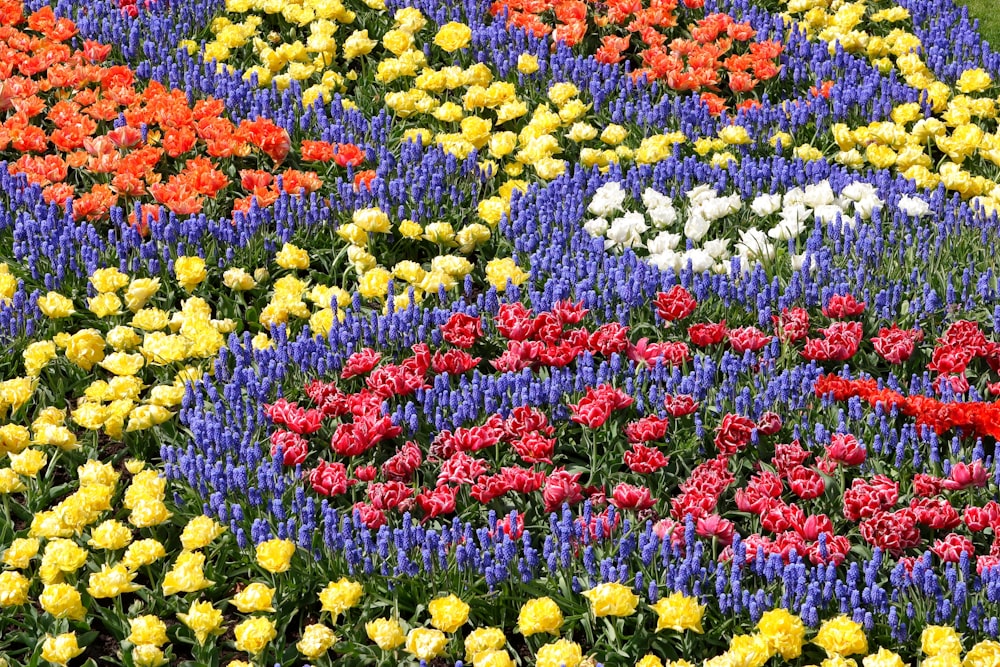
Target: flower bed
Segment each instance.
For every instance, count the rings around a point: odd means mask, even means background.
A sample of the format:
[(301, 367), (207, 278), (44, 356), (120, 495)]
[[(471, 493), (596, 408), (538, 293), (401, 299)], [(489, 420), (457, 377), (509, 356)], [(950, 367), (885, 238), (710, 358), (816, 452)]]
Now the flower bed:
[(996, 273), (999, 56), (986, 48), (951, 1), (545, 0), (57, 1), (0, 0), (0, 339), (10, 352), (0, 359), (0, 661), (12, 665), (320, 665), (750, 667), (787, 663), (828, 667), (985, 667), (1000, 663), (1000, 463), (1000, 296)]

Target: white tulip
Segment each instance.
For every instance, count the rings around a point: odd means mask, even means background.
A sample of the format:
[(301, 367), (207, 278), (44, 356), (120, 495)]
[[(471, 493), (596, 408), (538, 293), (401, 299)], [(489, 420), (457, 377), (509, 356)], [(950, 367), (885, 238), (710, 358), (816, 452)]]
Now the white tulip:
[(590, 213), (598, 216), (603, 217), (615, 212), (621, 211), (626, 194), (618, 182), (611, 182), (603, 185), (595, 192), (588, 209)]
[(761, 217), (766, 217), (778, 211), (782, 205), (782, 196), (779, 194), (763, 194), (755, 198), (750, 205), (751, 210), (757, 215)]
[(930, 214), (930, 207), (929, 203), (919, 197), (903, 196), (899, 201), (898, 206), (899, 210), (910, 216), (920, 218)]
[(687, 238), (697, 243), (707, 234), (711, 226), (711, 222), (700, 215), (694, 210), (686, 222), (684, 228), (684, 233)]
[(589, 220), (583, 224), (583, 228), (593, 237), (602, 237), (607, 231), (609, 227), (609, 223), (607, 219), (600, 217)]
[(644, 217), (641, 213), (629, 212), (613, 221), (608, 229), (605, 244), (605, 249), (612, 249), (642, 247), (643, 243), (641, 234), (648, 229)]

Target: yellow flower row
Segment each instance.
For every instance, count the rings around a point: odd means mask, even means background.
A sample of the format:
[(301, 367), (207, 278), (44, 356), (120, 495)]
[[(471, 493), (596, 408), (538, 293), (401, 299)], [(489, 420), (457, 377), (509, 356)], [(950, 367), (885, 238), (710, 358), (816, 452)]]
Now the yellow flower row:
[[(394, 225), (387, 214), (377, 207), (355, 210), (351, 222), (339, 227), (336, 234), (347, 243), (346, 256), (357, 278), (357, 291), (366, 299), (386, 300), (391, 279), (402, 288), (393, 295), (396, 309), (404, 308), (409, 304), (410, 294), (419, 302), (428, 294), (434, 295), (442, 288), (448, 291), (455, 289), (476, 268), (466, 257), (490, 240), (492, 233), (490, 226), (471, 222), (457, 231), (448, 222), (434, 222), (423, 226), (411, 220), (402, 220)], [(285, 276), (276, 282), (273, 296), (261, 314), (261, 323), (267, 326), (288, 321), (288, 317), (308, 317), (308, 311), (302, 299), (308, 284), (292, 276)], [(394, 249), (382, 241), (392, 232), (411, 248), (414, 241), (424, 241), (438, 250), (453, 249), (460, 254), (437, 254), (427, 265), (411, 260), (398, 261), (389, 269), (385, 268), (374, 253), (391, 255)], [(510, 279), (515, 285), (522, 283), (528, 276), (510, 259), (496, 258), (485, 266), (485, 280), (502, 291)], [(278, 256), (278, 264), (286, 268), (304, 269), (309, 267), (308, 253), (290, 244), (285, 244)], [(340, 288), (316, 286), (307, 296), (317, 304), (329, 303), (334, 297), (341, 308), (350, 304), (350, 294)], [(502, 189), (498, 202), (502, 210), (495, 220), (491, 217), (487, 222), (494, 227), (507, 209), (512, 191), (525, 185), (512, 183)], [(328, 320), (313, 321), (318, 315), (313, 313), (310, 323), (313, 332), (325, 335), (332, 323), (333, 312), (327, 307)], [(343, 311), (337, 311), (338, 318), (343, 319)]]
[[(89, 430), (103, 429), (110, 437), (120, 438), (122, 433), (149, 428), (168, 420), (183, 398), (185, 383), (199, 378), (201, 371), (196, 368), (183, 368), (176, 373), (173, 384), (153, 385), (143, 398), (146, 385), (138, 375), (147, 366), (159, 366), (213, 358), (224, 345), (224, 335), (234, 330), (235, 322), (229, 319), (215, 320), (208, 304), (199, 297), (190, 297), (173, 313), (148, 305), (161, 286), (159, 278), (130, 278), (115, 269), (100, 269), (89, 280), (99, 294), (89, 299), (89, 311), (100, 320), (132, 316), (127, 324), (118, 324), (104, 334), (92, 327), (57, 333), (52, 339), (32, 342), (22, 353), (26, 375), (32, 390), (46, 367), (62, 352), (67, 361), (85, 371), (99, 367), (112, 375), (108, 380), (96, 379), (85, 389), (78, 405), (70, 414), (77, 425)], [(77, 447), (76, 436), (63, 425), (65, 413), (49, 411), (50, 417), (32, 424), (32, 444), (54, 444), (64, 449)], [(53, 321), (63, 320), (77, 313), (73, 300), (57, 292), (50, 292), (38, 299), (39, 309)], [(206, 276), (203, 259), (182, 257), (176, 261), (175, 274), (179, 285), (188, 290), (194, 289)], [(16, 410), (30, 397), (23, 378), (18, 391), (0, 392), (0, 402)], [(26, 443), (27, 428), (8, 424), (4, 448), (15, 451)], [(124, 289), (124, 303), (117, 293)]]
[[(703, 667), (763, 667), (774, 655), (780, 655), (785, 661), (801, 656), (805, 632), (801, 619), (784, 609), (775, 609), (765, 613), (756, 626), (757, 632), (751, 635), (740, 635), (733, 637), (727, 652), (703, 662)], [(953, 628), (944, 626), (928, 626), (922, 631), (921, 641), (924, 657), (919, 667), (982, 667), (993, 664), (1000, 658), (1000, 642), (984, 641), (973, 646), (963, 660), (961, 637)], [(841, 616), (825, 621), (812, 642), (825, 650), (828, 657), (817, 667), (857, 667), (857, 661), (849, 656), (869, 653), (868, 642), (861, 625), (845, 616)], [(905, 667), (905, 663), (897, 653), (883, 647), (876, 652), (865, 656), (861, 661), (864, 667)], [(688, 660), (665, 661), (654, 654), (648, 654), (636, 663), (636, 667), (694, 667)]]
[[(347, 93), (349, 83), (358, 79), (360, 69), (353, 64), (364, 60), (380, 45), (393, 56), (399, 56), (412, 47), (416, 37), (427, 24), (427, 20), (417, 8), (403, 8), (394, 13), (394, 26), (383, 36), (369, 35), (369, 28), (355, 28), (359, 23), (377, 25), (376, 15), (386, 11), (383, 0), (367, 0), (351, 9), (339, 0), (304, 0), (300, 2), (260, 2), (253, 0), (226, 0), (226, 15), (216, 18), (209, 27), (214, 38), (204, 43), (204, 58), (222, 63), (233, 61), (257, 63), (244, 70), (244, 79), (255, 77), (260, 87), (275, 85), (282, 91), (296, 81), (304, 86), (303, 101), (307, 106), (319, 100), (330, 103), (333, 93)], [(465, 47), (471, 42), (471, 30), (464, 24), (452, 22), (440, 27), (433, 37), (433, 44), (449, 54)], [(193, 55), (198, 49), (198, 42), (184, 39), (179, 45)], [(342, 27), (349, 27), (350, 33), (337, 40)], [(309, 34), (303, 39), (294, 38), (307, 28)]]
[[(556, 156), (564, 150), (554, 133), (558, 130), (574, 144), (580, 145), (580, 160), (584, 165), (605, 167), (612, 162), (636, 157), (632, 149), (620, 144), (628, 134), (620, 125), (609, 125), (600, 130), (584, 118), (592, 106), (581, 99), (581, 91), (571, 82), (559, 82), (549, 88), (546, 102), (533, 106), (519, 96), (514, 83), (495, 80), (495, 73), (482, 62), (467, 68), (452, 66), (436, 69), (427, 67), (420, 44), (410, 41), (396, 49), (396, 57), (379, 62), (375, 80), (385, 86), (403, 78), (413, 79), (408, 90), (385, 92), (384, 103), (400, 118), (428, 116), (458, 131), (436, 131), (424, 127), (409, 128), (403, 136), (426, 144), (435, 143), (463, 160), (473, 151), (486, 149), (490, 157), (503, 163), (503, 172), (515, 178), (529, 165), (540, 179), (550, 180), (564, 173), (567, 164)], [(539, 70), (537, 58), (529, 54), (520, 54), (517, 69), (521, 75), (531, 75)], [(671, 148), (658, 152), (648, 145), (645, 151), (639, 150), (638, 161), (662, 159)], [(530, 118), (519, 131), (496, 129), (522, 118)], [(607, 148), (581, 147), (599, 136)], [(482, 165), (498, 175), (497, 164), (488, 160)], [(460, 93), (460, 104), (453, 100)]]
[[(954, 629), (932, 625), (923, 632), (925, 657), (920, 667), (978, 667), (995, 663), (1000, 649), (1000, 643), (988, 641), (978, 643), (961, 661), (960, 645), (953, 650), (943, 649), (933, 653), (928, 652), (928, 635), (944, 636), (948, 641), (955, 640)], [(433, 631), (413, 630), (404, 638), (399, 624), (385, 618), (366, 624), (369, 635), (386, 651), (406, 643), (407, 652), (434, 657), (441, 652), (433, 650), (442, 638)], [(474, 631), (465, 639), (466, 659), (475, 667), (507, 667), (515, 663), (502, 648), (506, 640), (502, 632), (495, 628), (482, 628)], [(133, 619), (130, 641), (139, 640), (133, 655), (139, 665), (163, 665), (162, 653), (157, 642), (166, 642), (165, 625), (153, 616)], [(763, 665), (760, 656), (768, 654), (768, 640), (763, 632), (749, 641), (745, 637), (733, 637), (730, 652), (704, 662), (705, 667), (734, 667), (740, 665)], [(242, 622), (235, 629), (237, 648), (254, 654), (259, 653), (276, 635), (273, 622), (259, 617)], [(559, 640), (539, 648), (535, 664), (540, 667), (577, 667), (584, 662), (579, 645), (567, 640)], [(332, 630), (320, 624), (312, 624), (307, 627), (296, 647), (308, 658), (314, 659), (325, 653), (337, 640)], [(188, 613), (180, 614), (182, 621), (205, 636), (218, 632), (222, 614), (208, 603), (194, 603)], [(73, 632), (54, 637), (48, 636), (43, 645), (43, 659), (63, 665), (81, 652)], [(865, 667), (903, 667), (905, 663), (896, 652), (883, 648), (861, 660)], [(665, 661), (649, 653), (636, 663), (636, 667), (694, 667), (688, 660)], [(856, 667), (856, 661), (833, 653), (819, 667)], [(233, 660), (228, 667), (240, 667), (248, 663)]]
[[(470, 606), (454, 594), (433, 599), (428, 606), (431, 628), (414, 628), (405, 634), (398, 620), (383, 617), (366, 623), (366, 634), (381, 650), (392, 651), (400, 647), (418, 659), (429, 660), (445, 653), (451, 635), (469, 622)], [(97, 601), (137, 590), (136, 570), (167, 555), (156, 540), (133, 542), (130, 528), (109, 519), (92, 530), (88, 545), (97, 550), (118, 551), (128, 547), (122, 560), (90, 572), (87, 593)], [(704, 662), (705, 667), (761, 667), (776, 654), (789, 661), (801, 655), (806, 633), (802, 620), (784, 609), (774, 609), (762, 615), (753, 634), (732, 637), (728, 651)], [(85, 566), (89, 552), (69, 539), (49, 536), (37, 574), (45, 586), (38, 600), (42, 610), (56, 618), (84, 621), (87, 613), (79, 591), (63, 578)], [(225, 532), (225, 528), (207, 516), (190, 519), (180, 535), (183, 551), (163, 578), (162, 587), (164, 596), (201, 591), (214, 583), (204, 577), (205, 556), (199, 551)], [(961, 660), (962, 639), (953, 628), (929, 625), (922, 634), (923, 667), (981, 667), (1000, 657), (1000, 642), (980, 642)], [(820, 667), (857, 667), (849, 656), (868, 653), (868, 642), (861, 625), (844, 615), (824, 622), (812, 641), (829, 655)], [(27, 604), (30, 580), (19, 571), (28, 568), (40, 551), (38, 538), (18, 538), (0, 557), (9, 570), (0, 574), (0, 607)], [(133, 656), (137, 664), (160, 665), (164, 659), (163, 646), (168, 643), (165, 623), (154, 615), (146, 614), (131, 618), (128, 640), (134, 645)], [(504, 648), (508, 640), (501, 628), (485, 627), (473, 630), (465, 637), (465, 660), (479, 667), (506, 667), (514, 663)], [(676, 592), (650, 606), (658, 615), (657, 630), (702, 631), (703, 606), (687, 595)], [(560, 607), (548, 597), (529, 600), (520, 609), (517, 630), (526, 636), (541, 633), (559, 634), (564, 621)], [(584, 592), (596, 616), (631, 616), (640, 600), (627, 586), (607, 582)], [(225, 632), (223, 612), (207, 601), (196, 601), (176, 617), (193, 632), (199, 644)], [(237, 649), (255, 657), (277, 636), (274, 622), (265, 616), (253, 615), (233, 626)], [(364, 592), (359, 583), (343, 578), (328, 584), (318, 595), (323, 611), (330, 613), (333, 621), (360, 603)], [(162, 502), (165, 480), (133, 463), (135, 474), (125, 494), (124, 505), (131, 510), (144, 501)], [(289, 571), (298, 548), (289, 540), (271, 539), (256, 546), (256, 562), (274, 575)], [(273, 614), (274, 588), (254, 581), (238, 591), (231, 601), (244, 614)], [(579, 644), (559, 638), (537, 650), (536, 665), (578, 667), (585, 661)], [(335, 631), (319, 622), (306, 627), (296, 646), (309, 660), (321, 656), (336, 643)], [(114, 489), (120, 475), (106, 464), (91, 460), (79, 468), (80, 490), (96, 486)], [(46, 639), (47, 660), (60, 664), (78, 654), (75, 635), (69, 633)], [(863, 659), (864, 667), (904, 667), (898, 655), (883, 648)], [(651, 653), (638, 662), (636, 667), (662, 667), (665, 662)], [(141, 544), (146, 555), (133, 555), (134, 548)], [(691, 667), (686, 661), (676, 661), (670, 667)]]
[(918, 103), (901, 104), (892, 111), (892, 122), (878, 122), (854, 129), (842, 124), (833, 126), (833, 137), (840, 151), (833, 158), (846, 166), (860, 169), (867, 164), (877, 168), (894, 168), (924, 188), (933, 189), (940, 185), (991, 210), (1000, 206), (1000, 187), (996, 181), (983, 175), (982, 168), (1000, 166), (1000, 135), (984, 131), (981, 121), (996, 119), (998, 112), (994, 83), (987, 71), (977, 68), (964, 71), (953, 88), (935, 77), (920, 55), (922, 44), (916, 35), (900, 27), (894, 27), (884, 34), (872, 34), (884, 30), (884, 25), (909, 21), (909, 11), (899, 5), (874, 11), (867, 1), (829, 5), (825, 0), (787, 0), (787, 11), (809, 35), (828, 42), (832, 51), (836, 42), (847, 51), (862, 54), (885, 73), (895, 69), (908, 84), (926, 93), (933, 113), (927, 115)]

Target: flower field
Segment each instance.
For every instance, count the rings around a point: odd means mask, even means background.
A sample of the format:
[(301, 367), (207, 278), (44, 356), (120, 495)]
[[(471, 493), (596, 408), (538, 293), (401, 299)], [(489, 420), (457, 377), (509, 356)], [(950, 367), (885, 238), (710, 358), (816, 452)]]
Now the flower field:
[(1000, 667), (1000, 58), (949, 0), (0, 0), (0, 401), (0, 666), (693, 667)]

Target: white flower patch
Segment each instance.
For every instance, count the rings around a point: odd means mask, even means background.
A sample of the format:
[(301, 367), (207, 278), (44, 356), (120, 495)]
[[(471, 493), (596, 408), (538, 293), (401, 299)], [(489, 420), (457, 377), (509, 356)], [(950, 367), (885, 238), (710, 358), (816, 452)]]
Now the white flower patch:
[[(619, 182), (607, 183), (597, 190), (587, 209), (593, 216), (582, 224), (589, 235), (603, 240), (606, 249), (619, 252), (629, 248), (658, 268), (679, 271), (690, 266), (695, 272), (712, 271), (722, 273), (748, 270), (758, 263), (774, 262), (780, 248), (811, 232), (817, 222), (828, 226), (839, 220), (853, 227), (856, 218), (867, 219), (884, 204), (874, 186), (855, 181), (836, 194), (828, 180), (802, 187), (795, 187), (784, 193), (760, 194), (746, 205), (739, 194), (721, 195), (708, 185), (698, 185), (677, 201), (649, 186), (642, 192), (639, 202), (633, 202)], [(899, 201), (900, 209), (914, 216), (927, 215), (930, 209), (928, 203), (913, 196)], [(792, 269), (799, 270), (807, 259), (806, 252), (787, 256)], [(741, 213), (746, 218), (748, 209), (751, 216), (734, 225), (731, 217)], [(719, 236), (724, 227), (726, 236)]]
[(693, 204), (692, 211), (698, 213), (711, 222), (716, 221), (740, 210), (742, 206), (742, 201), (737, 193), (726, 197), (717, 197), (705, 198), (696, 203), (692, 202)]

